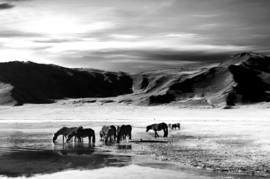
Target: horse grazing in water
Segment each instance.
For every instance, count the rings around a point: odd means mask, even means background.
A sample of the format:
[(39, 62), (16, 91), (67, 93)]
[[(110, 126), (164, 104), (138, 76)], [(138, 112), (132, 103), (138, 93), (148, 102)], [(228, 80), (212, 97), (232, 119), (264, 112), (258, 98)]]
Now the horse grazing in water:
[(67, 127), (63, 127), (57, 131), (54, 135), (53, 138), (53, 142), (55, 142), (55, 141), (59, 135), (62, 135), (63, 137), (63, 144), (64, 142), (64, 136), (66, 138), (69, 133), (76, 129), (77, 129), (77, 127), (73, 127), (69, 128)]
[(166, 123), (159, 123), (157, 124), (153, 124), (146, 127), (146, 132), (148, 132), (150, 130), (154, 130), (155, 132), (155, 137), (159, 137), (158, 133), (156, 132), (159, 131), (163, 130), (164, 132), (164, 137), (168, 137), (168, 127)]
[(114, 140), (116, 140), (116, 127), (113, 125), (109, 126), (103, 126), (100, 132), (100, 137), (102, 141), (103, 137), (105, 138), (106, 135), (107, 137), (108, 130), (111, 129), (110, 133), (111, 135), (110, 136), (114, 135), (112, 136), (114, 136)]
[(177, 127), (180, 131), (180, 123), (175, 123), (177, 124), (172, 124), (172, 127), (170, 128), (174, 129), (175, 128), (176, 129)]
[(112, 137), (113, 135), (115, 139), (115, 137), (116, 133), (115, 135), (116, 131), (114, 128), (109, 127), (104, 136), (105, 142), (106, 144), (108, 140), (108, 138), (110, 138), (110, 142), (112, 142)]
[(69, 142), (72, 137), (75, 136), (79, 139), (79, 142), (81, 142), (84, 137), (88, 137), (89, 141), (90, 144), (91, 141), (91, 137), (92, 139), (93, 144), (95, 141), (95, 131), (93, 129), (89, 128), (84, 129), (81, 127), (79, 127), (68, 134), (67, 142)]
[(117, 143), (121, 142), (119, 141), (122, 140), (126, 139), (127, 136), (129, 136), (129, 140), (131, 140), (132, 136), (131, 134), (132, 132), (132, 126), (130, 125), (123, 125), (119, 127), (118, 125), (117, 132)]

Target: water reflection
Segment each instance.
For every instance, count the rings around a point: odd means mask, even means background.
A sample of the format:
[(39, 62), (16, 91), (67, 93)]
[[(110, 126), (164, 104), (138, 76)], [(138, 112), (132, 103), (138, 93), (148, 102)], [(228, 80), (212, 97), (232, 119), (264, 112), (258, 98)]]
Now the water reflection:
[(68, 143), (64, 144), (54, 144), (53, 147), (53, 151), (58, 153), (62, 155), (91, 155), (95, 150), (95, 144), (91, 143)]
[(131, 150), (132, 149), (132, 145), (119, 145), (116, 147), (120, 150)]
[(51, 141), (51, 134), (27, 134), (15, 133), (17, 134), (0, 137), (0, 175), (9, 177), (26, 176), (28, 177), (37, 174), (44, 174), (53, 173), (69, 169), (96, 169), (110, 166), (119, 167), (128, 166), (131, 162), (131, 156), (117, 156), (103, 151), (98, 147), (91, 143), (65, 143), (53, 144)]

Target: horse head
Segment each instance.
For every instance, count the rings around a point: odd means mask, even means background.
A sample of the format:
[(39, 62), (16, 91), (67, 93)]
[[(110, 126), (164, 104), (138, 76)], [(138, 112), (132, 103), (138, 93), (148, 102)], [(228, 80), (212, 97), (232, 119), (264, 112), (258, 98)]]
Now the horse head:
[(146, 132), (148, 132), (151, 128), (152, 130), (152, 125), (150, 125), (146, 127)]
[(67, 135), (67, 139), (66, 142), (69, 142), (72, 137), (77, 133), (77, 129), (76, 129), (72, 131)]
[(53, 137), (53, 141), (54, 143), (57, 138), (59, 136), (56, 134), (55, 133)]
[(83, 130), (83, 128), (84, 127), (81, 126), (77, 127), (76, 131), (77, 130)]
[(101, 140), (103, 136), (103, 132), (101, 130), (100, 133), (99, 132), (100, 135)]
[(73, 136), (69, 134), (68, 133), (66, 142), (69, 142), (70, 140)]

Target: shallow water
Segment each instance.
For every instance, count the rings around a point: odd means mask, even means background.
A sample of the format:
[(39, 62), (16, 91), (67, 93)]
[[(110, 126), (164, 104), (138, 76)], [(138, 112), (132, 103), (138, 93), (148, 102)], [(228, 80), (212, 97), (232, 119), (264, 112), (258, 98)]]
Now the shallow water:
[[(139, 145), (128, 143), (123, 143), (119, 145), (114, 143), (104, 144), (97, 135), (96, 144), (88, 143), (88, 139), (81, 143), (66, 143), (62, 144), (62, 137), (58, 138), (56, 143), (52, 143), (52, 131), (40, 132), (37, 133), (36, 130), (18, 130), (14, 132), (10, 130), (0, 132), (0, 178), (13, 177), (54, 178), (72, 178), (76, 177), (107, 178), (134, 178), (214, 178), (256, 178), (251, 176), (244, 176), (220, 173), (216, 173), (200, 170), (191, 169), (177, 164), (153, 161), (148, 157), (143, 156), (121, 155), (117, 155), (111, 151), (117, 150), (134, 150)], [(133, 132), (133, 139), (147, 139), (152, 137), (152, 133), (145, 133), (144, 129), (139, 128), (135, 128)]]

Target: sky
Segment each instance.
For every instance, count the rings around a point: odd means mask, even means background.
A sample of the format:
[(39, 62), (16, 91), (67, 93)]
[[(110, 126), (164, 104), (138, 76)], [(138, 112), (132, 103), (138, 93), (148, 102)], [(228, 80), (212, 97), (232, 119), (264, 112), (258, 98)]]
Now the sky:
[(38, 63), (54, 64), (72, 68), (93, 68), (112, 71), (138, 72), (168, 68), (193, 68), (213, 66), (227, 59), (234, 54), (248, 51), (266, 54), (270, 54), (270, 0), (264, 0), (0, 0), (0, 62), (15, 61), (32, 61)]

